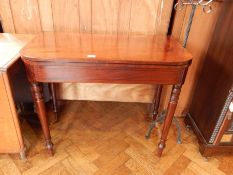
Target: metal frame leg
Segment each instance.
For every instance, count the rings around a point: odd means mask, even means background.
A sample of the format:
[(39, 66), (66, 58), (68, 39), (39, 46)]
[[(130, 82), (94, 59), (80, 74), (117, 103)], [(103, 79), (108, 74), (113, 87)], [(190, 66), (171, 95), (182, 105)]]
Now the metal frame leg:
[(50, 83), (49, 85), (52, 98), (53, 104), (53, 109), (55, 116), (55, 122), (59, 121), (58, 120), (58, 107), (57, 103), (56, 94), (55, 84), (54, 83)]
[(22, 160), (26, 160), (26, 148), (24, 147), (19, 153), (20, 159)]

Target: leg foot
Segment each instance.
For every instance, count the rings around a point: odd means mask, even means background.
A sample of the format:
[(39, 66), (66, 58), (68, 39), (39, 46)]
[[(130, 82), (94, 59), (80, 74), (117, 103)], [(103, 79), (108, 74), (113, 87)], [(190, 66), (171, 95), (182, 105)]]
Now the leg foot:
[(52, 144), (51, 140), (46, 140), (46, 147), (48, 151), (48, 153), (51, 157), (52, 156), (54, 155), (53, 148), (53, 142)]
[(163, 143), (159, 143), (158, 148), (158, 152), (157, 153), (158, 157), (161, 157), (162, 155), (163, 149), (165, 148), (165, 144)]

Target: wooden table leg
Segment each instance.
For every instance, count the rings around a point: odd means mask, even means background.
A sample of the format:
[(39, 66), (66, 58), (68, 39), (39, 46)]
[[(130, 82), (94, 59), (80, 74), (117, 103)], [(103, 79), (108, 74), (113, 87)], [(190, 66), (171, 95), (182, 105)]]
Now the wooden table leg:
[(44, 102), (43, 91), (41, 83), (33, 82), (31, 84), (31, 88), (34, 101), (34, 102), (36, 106), (37, 113), (42, 127), (43, 133), (45, 138), (46, 146), (50, 155), (53, 155), (53, 144), (51, 140), (50, 132), (47, 119), (46, 112), (45, 104)]
[(160, 140), (158, 148), (158, 156), (161, 157), (163, 150), (165, 147), (165, 143), (167, 139), (167, 137), (172, 121), (175, 111), (178, 101), (181, 89), (181, 85), (174, 85), (171, 93), (170, 100), (168, 106), (166, 115), (164, 123)]
[(56, 95), (55, 84), (54, 83), (50, 83), (49, 85), (51, 94), (52, 96), (53, 105), (53, 109), (55, 116), (55, 123), (58, 119), (58, 111), (57, 102)]
[(159, 108), (160, 100), (163, 86), (161, 85), (156, 85), (156, 88), (154, 98), (153, 107), (153, 111), (152, 115), (153, 121), (155, 121), (157, 117)]

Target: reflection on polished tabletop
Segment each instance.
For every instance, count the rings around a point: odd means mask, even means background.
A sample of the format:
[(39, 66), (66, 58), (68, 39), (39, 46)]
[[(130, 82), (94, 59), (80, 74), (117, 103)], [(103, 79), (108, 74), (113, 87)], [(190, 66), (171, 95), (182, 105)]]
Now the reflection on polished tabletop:
[[(168, 105), (162, 132), (158, 148), (158, 156), (161, 156), (166, 142), (168, 133), (175, 111), (178, 101), (182, 85), (184, 83), (187, 72), (192, 60), (192, 55), (175, 40), (171, 37), (157, 35), (153, 36), (143, 35), (113, 35), (70, 33), (58, 33), (48, 32), (46, 33), (41, 33), (25, 46), (21, 52), (21, 56), (26, 68), (28, 79), (31, 84), (34, 100), (41, 123), (46, 143), (47, 149), (51, 155), (53, 152), (53, 145), (51, 139), (50, 132), (48, 124), (41, 83), (45, 82), (51, 84), (53, 88), (55, 83), (71, 82), (88, 83), (103, 83), (136, 84), (152, 84), (157, 86), (154, 103), (153, 119), (155, 120), (158, 114), (159, 102), (163, 84), (173, 85), (170, 100)], [(52, 93), (54, 104), (56, 104), (55, 95)]]
[(178, 65), (187, 64), (192, 57), (189, 52), (185, 49), (175, 40), (171, 37), (164, 36), (142, 35), (121, 35), (87, 34), (65, 33), (58, 33), (48, 32), (39, 34), (33, 41), (22, 50), (21, 55), (25, 58), (30, 59), (34, 61), (45, 61), (52, 60), (56, 59), (56, 61), (68, 61), (91, 62), (96, 62), (129, 63), (148, 63), (152, 64), (154, 63)]

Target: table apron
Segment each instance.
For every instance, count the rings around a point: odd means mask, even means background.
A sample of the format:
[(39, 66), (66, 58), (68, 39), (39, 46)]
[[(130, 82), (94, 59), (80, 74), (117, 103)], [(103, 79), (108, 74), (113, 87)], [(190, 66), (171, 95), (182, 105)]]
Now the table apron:
[(130, 84), (183, 84), (183, 82), (188, 66), (180, 66), (142, 65), (135, 65), (113, 64), (89, 64), (85, 63), (75, 64), (42, 64), (44, 63), (36, 64), (29, 64), (27, 63), (25, 64), (29, 80), (33, 82), (55, 82), (59, 83), (66, 82), (91, 83), (107, 83)]

